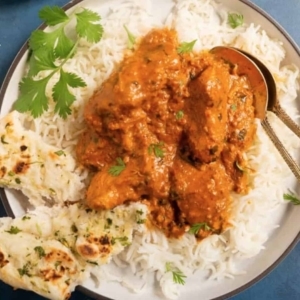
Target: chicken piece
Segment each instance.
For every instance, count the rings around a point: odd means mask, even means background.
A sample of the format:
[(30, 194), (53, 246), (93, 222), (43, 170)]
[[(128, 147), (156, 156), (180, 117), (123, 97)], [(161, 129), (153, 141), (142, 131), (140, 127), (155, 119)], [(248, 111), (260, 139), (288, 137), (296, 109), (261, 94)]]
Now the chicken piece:
[(185, 109), (188, 120), (185, 130), (186, 142), (189, 147), (189, 154), (195, 160), (205, 163), (210, 163), (218, 158), (224, 146), (224, 142), (226, 138), (227, 126), (227, 97), (229, 89), (230, 81), (229, 66), (220, 61), (208, 67), (195, 79), (191, 81), (189, 87), (190, 97), (186, 100)]
[(219, 162), (215, 162), (202, 165), (200, 169), (196, 168), (182, 159), (178, 158), (174, 163), (172, 177), (173, 184), (172, 189), (176, 196), (178, 206), (181, 212), (181, 217), (190, 224), (205, 223), (215, 231), (220, 231), (225, 225), (223, 221), (227, 219), (228, 209), (230, 206), (230, 192), (232, 188), (232, 183), (230, 178), (226, 173), (224, 166)]

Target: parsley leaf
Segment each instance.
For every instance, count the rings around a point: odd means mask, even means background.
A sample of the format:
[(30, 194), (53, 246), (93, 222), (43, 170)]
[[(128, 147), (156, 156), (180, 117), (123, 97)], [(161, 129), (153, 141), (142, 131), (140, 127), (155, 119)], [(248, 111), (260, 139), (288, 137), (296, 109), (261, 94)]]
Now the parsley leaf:
[(21, 277), (25, 275), (28, 275), (26, 276), (31, 277), (30, 271), (29, 269), (31, 268), (31, 264), (32, 263), (28, 262), (22, 267), (24, 268), (19, 268), (18, 271)]
[(203, 223), (197, 223), (192, 225), (189, 230), (188, 233), (196, 235), (201, 229), (208, 231), (212, 229), (206, 222), (201, 222)]
[(135, 42), (136, 44), (136, 39), (134, 35), (130, 32), (126, 25), (123, 25), (123, 26), (127, 33), (128, 38), (127, 45), (128, 49), (131, 49), (129, 50), (133, 49)]
[(113, 176), (117, 176), (121, 174), (124, 170), (126, 166), (123, 160), (121, 159), (123, 158), (118, 157), (116, 160), (117, 164), (109, 168), (108, 173)]
[(63, 118), (67, 117), (67, 115), (71, 113), (71, 111), (70, 107), (75, 100), (76, 99), (74, 95), (69, 91), (69, 87), (74, 87), (72, 88), (81, 87), (85, 87), (86, 83), (74, 73), (64, 72), (61, 68), (60, 73), (60, 77), (58, 82), (54, 85), (53, 90), (53, 99), (56, 103), (55, 108), (55, 112), (58, 112), (60, 116), (64, 117)]
[(63, 9), (57, 6), (51, 6), (53, 7), (48, 6), (44, 6), (39, 12), (39, 17), (49, 26), (54, 26), (61, 23), (65, 22), (69, 20), (69, 17), (68, 17)]
[(185, 278), (187, 278), (187, 276), (183, 274), (183, 272), (176, 268), (177, 269), (172, 269), (172, 264), (169, 262), (167, 262), (166, 265), (166, 272), (172, 272), (173, 278), (174, 283), (184, 285), (185, 283)]
[(194, 40), (190, 42), (185, 42), (181, 43), (177, 49), (177, 53), (179, 54), (188, 53), (192, 51), (195, 44), (197, 40), (198, 39)]
[(283, 195), (284, 200), (289, 201), (293, 204), (296, 205), (300, 205), (300, 199), (295, 195), (291, 193), (289, 194), (286, 193), (284, 194)]
[(94, 42), (93, 43), (97, 42), (101, 39), (103, 32), (103, 27), (99, 24), (98, 24), (93, 23), (101, 20), (100, 16), (96, 13), (90, 10), (86, 9), (85, 9), (81, 12), (76, 14), (77, 22), (76, 29), (77, 33), (80, 37), (85, 38), (90, 42)]
[(163, 142), (160, 142), (156, 144), (150, 144), (150, 146), (148, 148), (148, 152), (149, 154), (154, 153), (154, 155), (158, 158), (163, 158), (164, 156), (164, 152), (162, 148), (163, 144), (164, 146)]
[(236, 28), (243, 25), (244, 21), (243, 15), (242, 14), (234, 13), (229, 13), (228, 16), (228, 24), (229, 24), (231, 28), (235, 29)]
[(22, 229), (21, 231), (18, 227), (12, 226), (11, 226), (9, 230), (5, 231), (6, 232), (10, 233), (11, 234), (17, 234), (22, 231)]

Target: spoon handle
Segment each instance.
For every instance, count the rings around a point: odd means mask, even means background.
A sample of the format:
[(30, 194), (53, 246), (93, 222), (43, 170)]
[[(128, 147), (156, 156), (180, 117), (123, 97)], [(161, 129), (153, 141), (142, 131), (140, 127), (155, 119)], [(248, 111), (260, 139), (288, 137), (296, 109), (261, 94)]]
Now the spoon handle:
[(290, 117), (283, 109), (278, 102), (277, 102), (273, 109), (272, 110), (284, 123), (288, 127), (300, 138), (300, 126), (293, 121)]
[(273, 143), (289, 167), (290, 169), (298, 180), (299, 182), (300, 180), (300, 168), (288, 152), (275, 133), (268, 120), (267, 117), (261, 122), (262, 126)]

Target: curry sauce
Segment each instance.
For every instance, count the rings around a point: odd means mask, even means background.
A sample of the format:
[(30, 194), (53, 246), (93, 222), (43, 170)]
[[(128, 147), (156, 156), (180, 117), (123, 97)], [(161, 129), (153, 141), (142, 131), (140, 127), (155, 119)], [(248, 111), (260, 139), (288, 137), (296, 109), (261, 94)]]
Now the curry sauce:
[(197, 224), (199, 229), (194, 232), (199, 239), (213, 233), (219, 233), (228, 225), (231, 203), (231, 192), (248, 193), (248, 181), (246, 172), (247, 162), (244, 157), (245, 151), (251, 146), (256, 130), (254, 120), (253, 95), (249, 81), (246, 77), (237, 75), (234, 66), (206, 51), (198, 53), (178, 53), (179, 45), (176, 32), (168, 29), (155, 29), (142, 38), (136, 50), (125, 58), (111, 75), (94, 94), (86, 105), (84, 114), (88, 129), (81, 135), (77, 145), (77, 155), (80, 162), (95, 172), (87, 192), (87, 205), (95, 209), (110, 209), (125, 202), (140, 201), (148, 205), (152, 224), (164, 231), (167, 236), (178, 237)]

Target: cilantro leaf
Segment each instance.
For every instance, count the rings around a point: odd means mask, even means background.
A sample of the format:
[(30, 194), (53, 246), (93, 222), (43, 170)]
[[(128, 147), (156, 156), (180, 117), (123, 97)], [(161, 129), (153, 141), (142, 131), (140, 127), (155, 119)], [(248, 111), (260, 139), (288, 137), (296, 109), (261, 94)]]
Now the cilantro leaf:
[(203, 223), (197, 223), (192, 225), (189, 230), (188, 233), (196, 235), (200, 230), (201, 229), (208, 231), (212, 229), (206, 222), (201, 222)]
[(71, 111), (70, 107), (75, 100), (75, 96), (69, 91), (69, 87), (74, 87), (72, 88), (81, 87), (85, 87), (86, 85), (84, 81), (76, 75), (72, 73), (64, 72), (61, 68), (60, 73), (60, 77), (58, 82), (54, 85), (53, 90), (53, 99), (56, 103), (55, 108), (55, 112), (57, 112), (62, 118), (66, 118), (71, 112)]
[(134, 45), (136, 41), (136, 38), (135, 37), (129, 30), (126, 26), (127, 25), (123, 25), (123, 26), (127, 33), (128, 38), (127, 45), (128, 49), (131, 49), (129, 50), (133, 49)]
[(32, 79), (34, 78), (24, 77), (20, 83), (19, 87), (20, 89), (20, 95), (14, 104), (13, 108), (20, 112), (31, 111), (32, 116), (36, 118), (41, 115), (44, 111), (48, 109), (48, 100), (46, 94), (45, 94), (48, 81), (47, 77), (43, 79), (34, 81), (36, 80)]
[(80, 37), (85, 38), (90, 42), (97, 42), (101, 39), (103, 32), (103, 27), (99, 24), (95, 24), (94, 22), (100, 21), (100, 16), (96, 13), (90, 10), (86, 9), (85, 9), (81, 12), (76, 14), (77, 22), (76, 29), (77, 33)]
[(149, 154), (154, 153), (154, 155), (158, 158), (163, 158), (164, 156), (164, 150), (162, 148), (164, 144), (162, 143), (164, 142), (160, 142), (156, 144), (150, 144), (150, 146), (148, 148), (148, 152)]
[(65, 22), (69, 20), (69, 18), (63, 9), (57, 6), (51, 6), (53, 7), (48, 6), (44, 6), (39, 12), (39, 17), (49, 26), (54, 26), (61, 23)]
[(190, 42), (185, 42), (181, 43), (177, 49), (177, 53), (179, 54), (188, 53), (192, 51), (195, 44), (197, 40), (198, 39), (194, 40)]
[(117, 176), (121, 174), (124, 170), (126, 166), (123, 160), (121, 159), (123, 158), (118, 157), (116, 160), (117, 164), (109, 168), (108, 173), (113, 176)]
[(60, 33), (60, 29), (50, 32), (45, 32), (41, 30), (36, 30), (32, 32), (30, 37), (29, 40), (29, 47), (34, 51), (35, 51), (40, 48), (44, 48), (44, 51), (49, 51), (47, 50), (53, 51), (55, 45)]
[(283, 195), (284, 200), (289, 201), (291, 201), (289, 202), (295, 205), (300, 205), (300, 199), (295, 195), (291, 193), (289, 194), (286, 193), (284, 194)]
[(242, 14), (234, 13), (229, 13), (228, 16), (228, 24), (229, 24), (231, 28), (235, 29), (236, 28), (243, 25), (244, 21), (243, 15)]
[(29, 66), (30, 66), (28, 74), (26, 75), (30, 76), (28, 77), (37, 75), (40, 71), (49, 70), (54, 70), (58, 67), (54, 64), (55, 59), (54, 54), (52, 51), (45, 51), (41, 48), (39, 49), (38, 49), (33, 53), (32, 54), (29, 61)]
[(59, 58), (66, 58), (72, 50), (75, 44), (71, 39), (67, 37), (64, 31), (64, 30), (63, 26), (62, 28), (58, 30), (57, 42), (55, 47), (54, 50), (55, 56)]

